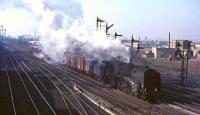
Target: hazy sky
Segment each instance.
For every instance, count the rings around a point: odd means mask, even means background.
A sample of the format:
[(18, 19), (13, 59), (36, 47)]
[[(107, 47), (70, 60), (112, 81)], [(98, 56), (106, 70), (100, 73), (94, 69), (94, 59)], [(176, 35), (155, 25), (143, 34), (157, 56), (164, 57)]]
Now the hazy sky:
[(143, 39), (146, 35), (152, 39), (158, 39), (160, 38), (167, 39), (168, 35), (168, 32), (171, 32), (174, 39), (178, 37), (184, 39), (200, 39), (200, 0), (105, 0), (107, 1), (101, 0), (93, 0), (88, 3), (90, 7), (88, 7), (88, 15), (93, 21), (92, 16), (97, 15), (115, 24), (116, 30), (128, 36), (132, 33), (136, 36), (142, 36)]
[[(114, 24), (112, 30), (121, 33), (127, 37), (131, 36), (132, 33), (136, 37), (140, 36), (142, 39), (146, 36), (150, 39), (167, 39), (168, 35), (168, 31), (172, 33), (172, 38), (175, 39), (179, 38), (182, 39), (191, 39), (196, 40), (200, 39), (200, 1), (198, 0), (82, 0), (84, 1), (79, 0), (82, 7), (82, 11), (86, 25), (89, 31), (95, 29), (96, 19), (97, 16), (107, 20), (109, 22)], [(7, 0), (0, 0), (0, 25), (5, 25), (8, 30), (8, 33), (12, 35), (24, 34), (30, 32), (32, 35), (37, 28), (37, 19), (21, 4), (22, 0), (11, 0), (8, 3)], [(56, 0), (43, 0), (47, 2), (50, 1), (55, 3)], [(68, 0), (58, 0), (66, 3), (67, 4)], [(68, 5), (61, 5), (61, 7), (71, 7)], [(81, 15), (79, 14), (73, 14), (76, 15)]]

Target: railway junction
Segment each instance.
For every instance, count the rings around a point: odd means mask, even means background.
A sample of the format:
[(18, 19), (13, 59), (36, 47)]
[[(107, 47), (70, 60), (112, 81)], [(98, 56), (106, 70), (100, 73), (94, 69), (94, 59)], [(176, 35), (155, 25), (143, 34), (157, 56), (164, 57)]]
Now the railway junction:
[[(69, 115), (96, 115), (119, 114), (123, 115), (148, 114), (162, 115), (167, 114), (200, 114), (199, 108), (200, 106), (200, 102), (199, 89), (192, 90), (192, 88), (175, 85), (176, 80), (173, 75), (163, 74), (161, 75), (164, 82), (162, 86), (162, 93), (157, 103), (152, 104), (148, 102), (127, 94), (96, 81), (87, 76), (80, 73), (69, 68), (64, 65), (47, 63), (42, 59), (37, 58), (26, 50), (26, 46), (16, 44), (16, 43), (9, 42), (2, 43), (0, 49), (1, 58), (0, 62), (1, 67), (0, 88), (0, 114), (5, 115), (24, 115), (28, 114), (47, 115), (47, 114), (62, 115), (66, 114)], [(189, 86), (197, 87), (199, 86), (194, 86), (193, 81), (188, 81)]]

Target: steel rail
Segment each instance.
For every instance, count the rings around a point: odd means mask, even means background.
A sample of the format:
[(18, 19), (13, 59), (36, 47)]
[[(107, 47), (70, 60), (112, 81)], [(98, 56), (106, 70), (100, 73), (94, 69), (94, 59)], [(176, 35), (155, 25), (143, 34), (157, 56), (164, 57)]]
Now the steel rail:
[[(78, 100), (74, 93), (64, 82), (53, 73), (44, 67), (40, 65), (39, 65), (33, 61), (33, 63), (37, 64), (39, 66), (45, 70), (47, 71), (53, 76), (62, 84), (63, 84), (64, 87), (69, 90), (74, 97), (75, 99), (79, 104), (83, 111), (81, 112), (85, 112), (81, 114), (88, 115), (86, 111), (82, 105)], [(80, 111), (80, 110), (79, 109), (79, 111)]]
[(14, 63), (10, 56), (9, 55), (10, 61), (11, 59), (12, 65), (13, 65), (16, 71), (19, 78), (20, 78), (21, 82), (23, 85), (27, 93), (29, 98), (31, 101), (33, 105), (35, 110), (36, 110), (37, 114), (40, 115), (40, 114), (31, 96), (22, 78), (21, 79), (21, 75), (20, 75), (18, 70), (17, 70), (16, 66), (14, 66)]
[[(48, 73), (46, 73), (38, 67), (38, 66), (40, 66), (36, 63), (35, 64), (34, 60), (30, 59), (30, 58), (28, 59), (32, 60), (32, 62), (34, 62), (33, 66), (39, 70), (41, 72), (47, 77), (48, 77), (49, 80), (59, 89), (61, 94), (63, 94), (61, 95), (65, 97), (63, 98), (66, 98), (75, 109), (81, 114), (83, 113), (73, 104), (73, 102), (69, 101), (71, 100), (67, 98), (69, 97), (66, 97), (64, 93), (62, 93), (64, 92), (60, 90), (60, 89), (53, 81), (47, 74)], [(52, 73), (41, 66), (39, 67), (41, 67), (47, 71), (57, 79), (57, 77)], [(68, 88), (66, 87), (68, 86), (64, 86), (73, 94), (71, 95), (74, 95), (72, 91)], [(81, 106), (82, 106), (78, 100), (79, 99), (75, 99), (77, 100), (77, 103), (78, 101)], [(31, 64), (30, 62), (27, 63)], [(85, 112), (87, 113), (86, 110)], [(37, 67), (36, 65), (37, 65), (38, 65)], [(64, 84), (63, 82), (62, 84)], [(71, 115), (71, 112), (70, 113)]]
[(11, 54), (13, 58), (17, 64), (26, 75), (36, 89), (40, 95), (46, 103), (51, 110), (54, 114), (55, 115), (57, 115), (55, 111), (48, 102), (44, 96), (39, 89), (32, 80), (28, 74), (21, 65), (16, 59), (12, 53)]
[[(118, 102), (120, 99), (121, 102), (120, 103), (127, 104), (125, 105), (129, 104), (127, 105), (131, 107), (132, 105), (132, 103), (131, 103), (127, 100), (121, 97), (118, 97), (113, 94), (109, 93), (111, 92), (106, 92), (102, 90), (104, 93), (105, 96), (111, 98), (116, 97), (117, 100), (118, 98)], [(95, 81), (95, 80), (90, 79), (87, 77), (85, 77), (85, 76), (73, 71), (74, 74), (75, 73), (81, 76), (84, 76), (85, 79), (88, 79), (93, 82), (98, 83), (100, 83)], [(79, 79), (82, 79), (77, 76), (70, 73), (70, 75), (71, 75)], [(64, 72), (65, 71), (59, 68), (57, 67), (59, 66), (55, 67), (59, 70), (60, 70)], [(43, 63), (41, 64), (43, 64), (47, 66), (49, 66), (47, 64)], [(67, 68), (65, 69), (67, 69), (71, 71), (73, 70), (71, 70)], [(117, 103), (116, 100), (114, 101), (113, 102)], [(117, 105), (120, 105), (119, 102)], [(97, 89), (101, 90), (100, 88)], [(65, 76), (64, 73), (63, 76)], [(103, 84), (98, 84), (101, 85)], [(136, 106), (135, 104), (134, 106)]]
[[(51, 74), (53, 76), (62, 84), (63, 84), (64, 87), (70, 91), (70, 92), (74, 97), (77, 102), (78, 102), (84, 113), (82, 113), (83, 114), (88, 115), (86, 111), (75, 95), (74, 93), (64, 82), (53, 73), (41, 65), (37, 63), (39, 63), (40, 62), (36, 63), (33, 59), (29, 58), (29, 59), (33, 61), (31, 62), (35, 64), (32, 64), (41, 71), (42, 71), (39, 67), (43, 68), (45, 70)], [(40, 66), (38, 67), (34, 65), (36, 65)], [(78, 111), (81, 113), (80, 111), (79, 109)], [(44, 72), (43, 71), (43, 73), (44, 73)], [(64, 94), (64, 93), (63, 92), (63, 94)]]
[(9, 86), (9, 88), (11, 96), (12, 106), (14, 114), (15, 115), (16, 115), (16, 111), (14, 99), (13, 95), (12, 91), (13, 93), (10, 81), (10, 77), (8, 71), (7, 65), (6, 62), (5, 57), (3, 57), (4, 61), (5, 68), (6, 70), (7, 78)]
[[(36, 67), (34, 68), (38, 68), (36, 69), (40, 70), (40, 72), (44, 74), (46, 77), (47, 78), (51, 81), (51, 82), (56, 88), (61, 96), (64, 103), (68, 110), (70, 115), (72, 115), (72, 114), (68, 105), (64, 98), (64, 97), (61, 90), (60, 89), (48, 75), (38, 67), (34, 65), (32, 65)], [(29, 62), (29, 64), (30, 64), (30, 63)]]

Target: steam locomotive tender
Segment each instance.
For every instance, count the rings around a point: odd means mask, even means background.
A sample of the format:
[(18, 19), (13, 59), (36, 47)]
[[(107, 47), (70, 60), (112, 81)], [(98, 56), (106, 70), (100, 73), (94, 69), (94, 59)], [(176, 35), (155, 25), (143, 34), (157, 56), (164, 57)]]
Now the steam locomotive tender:
[(160, 77), (160, 73), (155, 70), (145, 66), (141, 66), (114, 60), (110, 61), (104, 61), (100, 63), (96, 60), (89, 58), (84, 58), (80, 56), (73, 56), (65, 54), (65, 58), (64, 63), (68, 66), (78, 71), (88, 75), (92, 78), (96, 80), (112, 86), (115, 88), (120, 90), (131, 95), (144, 99), (148, 100), (150, 102), (155, 102), (157, 99), (160, 93), (161, 84)]

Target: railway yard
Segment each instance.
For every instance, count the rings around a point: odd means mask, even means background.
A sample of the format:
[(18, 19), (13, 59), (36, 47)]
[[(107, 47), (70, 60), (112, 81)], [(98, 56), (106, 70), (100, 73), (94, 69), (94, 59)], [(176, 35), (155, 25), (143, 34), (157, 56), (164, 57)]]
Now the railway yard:
[(34, 1), (28, 0), (16, 0), (9, 1), (3, 0), (0, 5), (1, 10), (0, 27), (0, 115), (200, 115), (200, 38), (198, 22), (199, 15), (196, 11), (199, 9), (200, 3), (194, 0), (189, 1), (157, 1), (153, 2), (149, 1), (119, 1), (111, 0), (107, 2), (98, 0), (94, 1), (82, 0), (38, 0)]
[(65, 115), (107, 115), (111, 114), (130, 115), (144, 114), (165, 115), (200, 114), (200, 84), (198, 76), (191, 76), (184, 84), (180, 84), (179, 78), (172, 74), (165, 73), (161, 73), (161, 93), (157, 103), (152, 104), (148, 102), (122, 92), (92, 79), (86, 75), (80, 73), (64, 65), (44, 62), (44, 60), (36, 57), (26, 50), (26, 46), (15, 43), (6, 42), (0, 45), (0, 63), (1, 67), (0, 88), (0, 115), (29, 115), (33, 114), (44, 115), (54, 114)]

